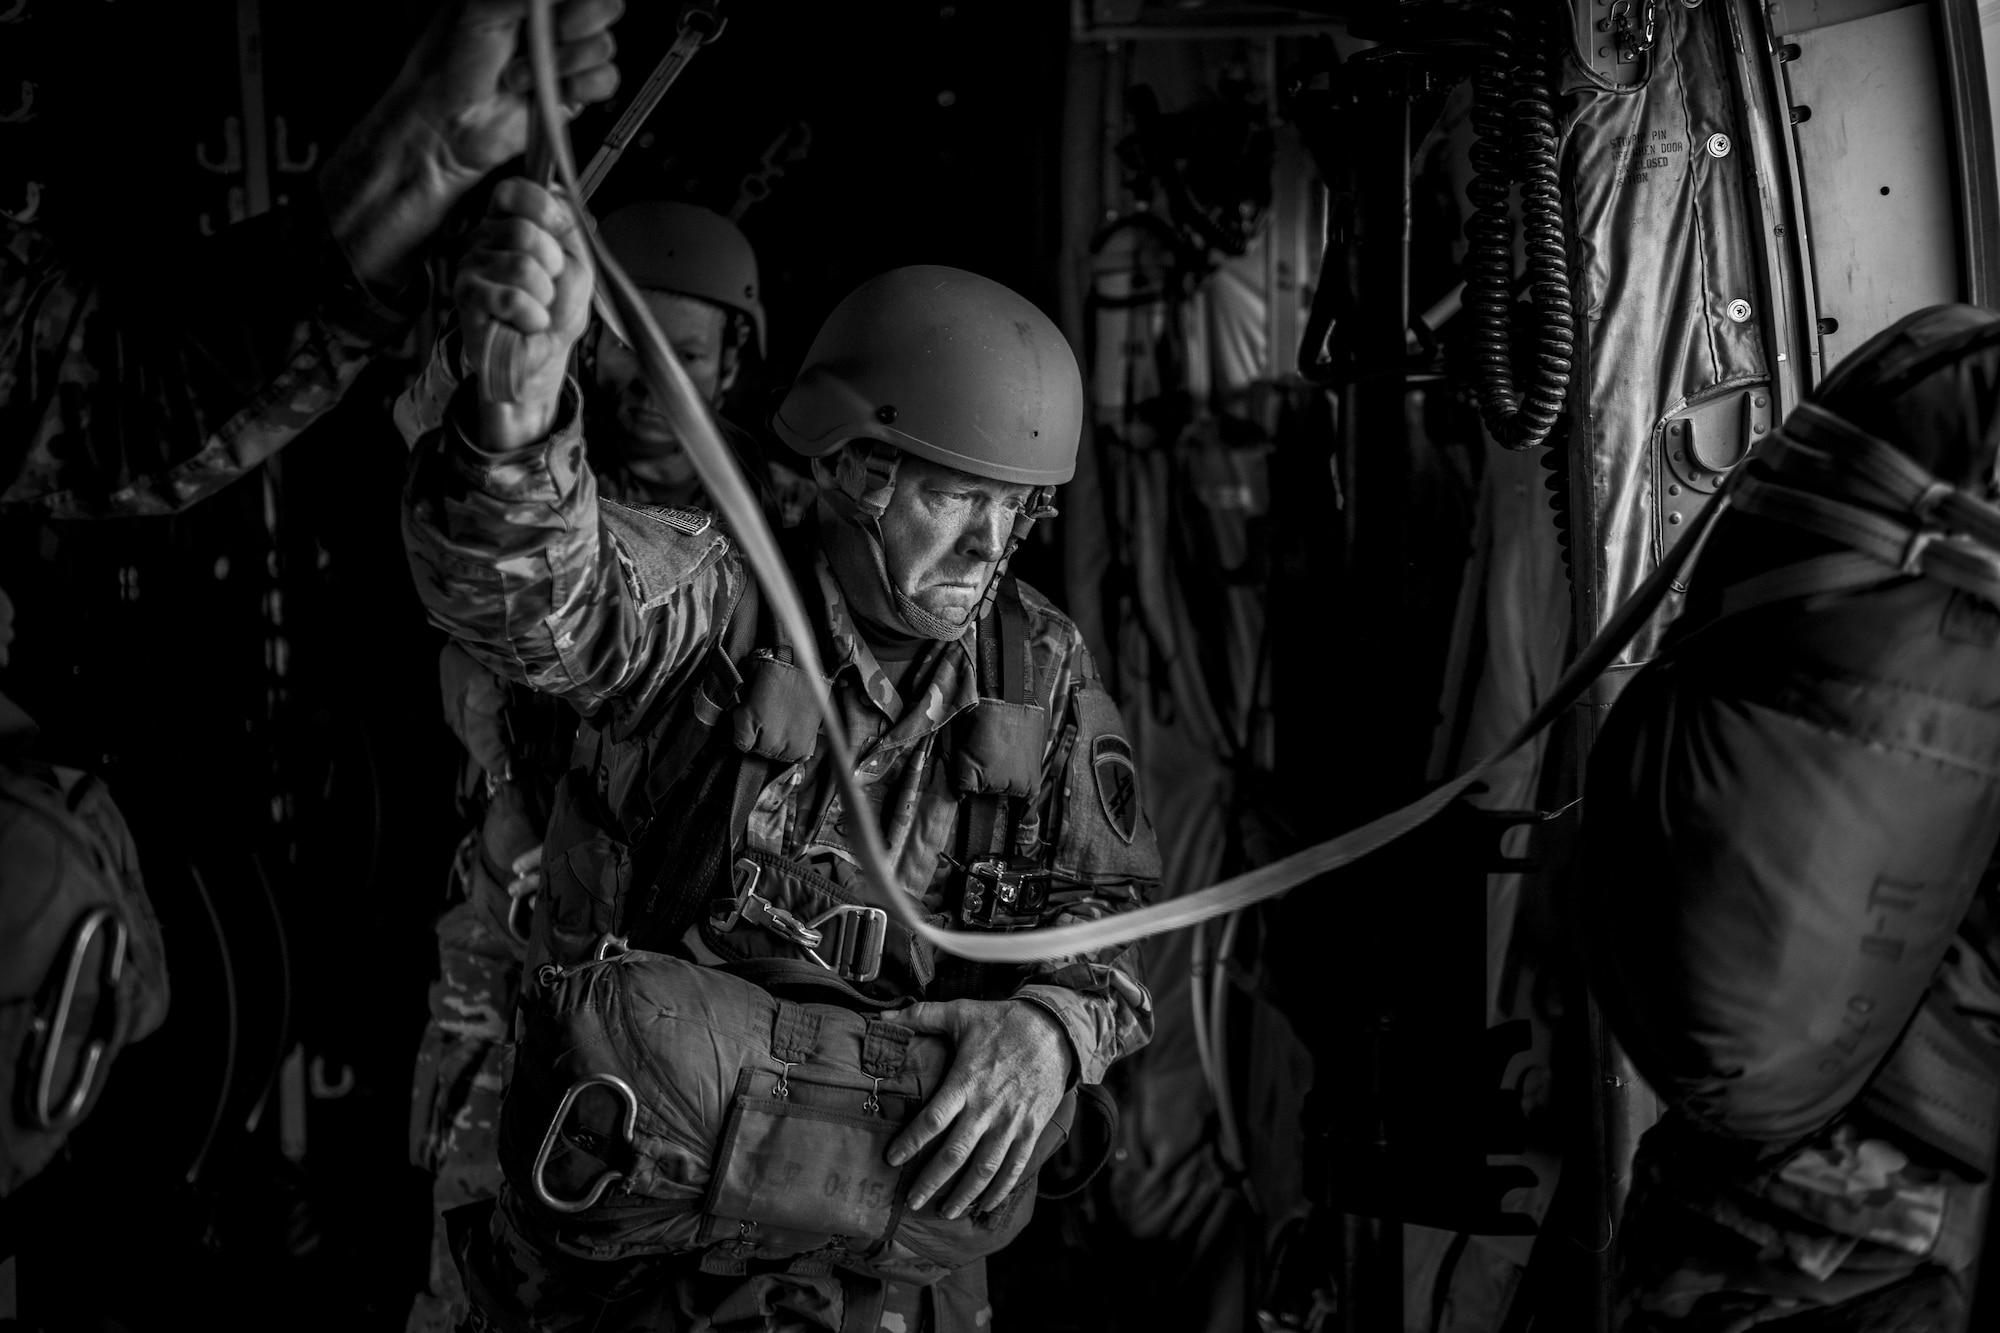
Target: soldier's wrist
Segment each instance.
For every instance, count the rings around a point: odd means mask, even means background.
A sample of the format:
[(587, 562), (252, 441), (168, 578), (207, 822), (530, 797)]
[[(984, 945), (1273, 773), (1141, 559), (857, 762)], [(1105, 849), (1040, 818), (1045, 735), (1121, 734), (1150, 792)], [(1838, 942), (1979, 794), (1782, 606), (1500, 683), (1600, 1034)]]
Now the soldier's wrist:
[(1015, 996), (1013, 1002), (1032, 1012), (1054, 1035), (1053, 1045), (1064, 1063), (1063, 1083), (1065, 1090), (1075, 1086), (1081, 1062), (1065, 1024), (1052, 1007), (1028, 996)]

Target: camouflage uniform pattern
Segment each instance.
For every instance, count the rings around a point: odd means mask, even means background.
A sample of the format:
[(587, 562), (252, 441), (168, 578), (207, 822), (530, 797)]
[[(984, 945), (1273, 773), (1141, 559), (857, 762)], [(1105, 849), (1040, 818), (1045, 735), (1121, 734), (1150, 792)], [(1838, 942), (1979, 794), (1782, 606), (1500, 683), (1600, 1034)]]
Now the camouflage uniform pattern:
[[(171, 514), (186, 509), (262, 463), (336, 405), (372, 356), (401, 341), (411, 319), (382, 303), (364, 289), (322, 224), (287, 209), (229, 229), (140, 281), (108, 285), (68, 263), (41, 233), (0, 217), (0, 440), (7, 442), (0, 505), (62, 519)], [(217, 290), (241, 293), (240, 299), (217, 303)]]
[(428, 1291), (416, 1296), (406, 1325), (411, 1333), (445, 1333), (457, 1327), (465, 1312), (464, 1289), (446, 1242), (441, 1215), (461, 1205), (498, 1196), (502, 1179), (496, 1144), (523, 948), (506, 923), (507, 892), (485, 863), (477, 830), (463, 842), (453, 874), (465, 894), (438, 921), (439, 978), (429, 989), (430, 1016), (418, 1052), (412, 1099), (411, 1152), (413, 1164), (433, 1174), (434, 1225)]
[[(1740, 1333), (1780, 1319), (1787, 1333), (1963, 1333), (1971, 1275), (1978, 1265), (1991, 1186), (1932, 1163), (1937, 1155), (1912, 1151), (1907, 1134), (1872, 1116), (1864, 1103), (1798, 1144), (1773, 1147), (1716, 1139), (1672, 1111), (1640, 1142), (1632, 1188), (1618, 1238), (1619, 1333)], [(1981, 892), (1933, 980), (1931, 998), (1971, 1025), (1988, 1047), (2000, 1047), (2000, 907), (1990, 888)]]
[(1643, 1139), (1618, 1243), (1621, 1304), (1613, 1326), (1623, 1333), (1740, 1333), (1775, 1320), (1801, 1319), (1800, 1331), (1895, 1328), (1905, 1333), (1953, 1333), (1963, 1327), (1965, 1292), (1956, 1275), (1977, 1261), (1985, 1188), (1964, 1185), (1918, 1163), (1886, 1139), (1870, 1138), (1843, 1122), (1761, 1170), (1740, 1160), (1742, 1154), (1708, 1141), (1672, 1114)]
[[(502, 1177), (496, 1144), (524, 946), (513, 925), (526, 921), (515, 899), (539, 888), (539, 853), (545, 806), (525, 793), (552, 788), (566, 764), (566, 730), (549, 717), (549, 701), (471, 661), (456, 644), (446, 647), (443, 685), (447, 720), (469, 753), (472, 783), (489, 791), (483, 823), (462, 841), (453, 869), (454, 903), (436, 923), (440, 973), (430, 990), (430, 1013), (417, 1055), (409, 1145), (412, 1164), (433, 1175), (433, 1240), (427, 1290), (414, 1298), (406, 1333), (447, 1333), (458, 1326), (468, 1310), (464, 1288), (449, 1247), (443, 1215), (455, 1206), (498, 1197)], [(423, 374), (397, 401), (392, 416), (410, 446), (439, 426), (459, 380), (456, 330), (439, 339)], [(599, 494), (635, 505), (657, 502), (646, 479), (615, 462), (592, 460)], [(778, 519), (796, 522), (798, 486), (810, 484), (795, 475), (777, 478)]]
[[(503, 454), (481, 453), (460, 428), (463, 399), (419, 448), (406, 495), (405, 537), (419, 591), (431, 613), (469, 652), (502, 674), (567, 700), (609, 735), (694, 678), (750, 574), (719, 527), (603, 501), (584, 455), (578, 395), (572, 386), (548, 442)], [(941, 648), (900, 693), (858, 631), (822, 555), (804, 592), (824, 611), (822, 652), (857, 759), (859, 778), (902, 885), (941, 921), (952, 870), (946, 858), (963, 804), (931, 754), (947, 723), (977, 702), (976, 631)], [(1029, 816), (1059, 830), (1055, 850), (1057, 920), (1092, 919), (1144, 901), (1159, 876), (1151, 825), (1118, 829), (1099, 810), (1088, 759), (1052, 774), (1062, 755), (1055, 740), (1080, 724), (1084, 739), (1122, 727), (1073, 625), (1038, 594), (1021, 588), (1040, 704), (1052, 720), (1042, 764), (1047, 802)], [(1113, 1061), (1149, 1040), (1154, 1020), (1135, 951), (1112, 951), (1028, 968), (1013, 995), (1045, 1006), (1068, 1034), (1081, 1080), (1098, 1082)], [(717, 1286), (683, 1257), (663, 1257), (633, 1275), (635, 1309), (682, 1305), (671, 1324), (691, 1328), (834, 1327), (848, 1320), (798, 1306), (834, 1280), (752, 1275)], [(748, 819), (749, 846), (805, 863), (851, 888), (858, 878), (844, 807), (819, 756), (772, 772)], [(983, 1265), (974, 1265), (927, 1295), (932, 1315), (883, 1308), (883, 1329), (984, 1328)], [(508, 1300), (560, 1321), (561, 1291), (613, 1275), (565, 1276), (541, 1255), (523, 1253)], [(654, 1317), (584, 1302), (600, 1313), (600, 1329), (657, 1327)]]
[[(601, 501), (587, 465), (574, 386), (548, 441), (504, 453), (484, 454), (469, 441), (456, 412), (420, 445), (406, 496), (405, 538), (420, 596), (437, 622), (493, 669), (563, 699), (618, 734), (666, 691), (686, 685), (721, 632), (749, 571), (715, 523), (692, 534), (646, 511)], [(961, 798), (941, 765), (929, 762), (944, 725), (977, 701), (976, 630), (944, 648), (905, 699), (857, 632), (822, 554), (816, 576), (828, 628), (825, 665), (857, 759), (856, 777), (871, 805), (899, 883), (935, 918), (943, 920)], [(1069, 1035), (1082, 1081), (1099, 1082), (1111, 1063), (1151, 1038), (1151, 1004), (1133, 950), (1033, 964), (1014, 996), (1046, 1006)], [(1066, 799), (1053, 866), (1066, 881), (1058, 922), (1094, 919), (1140, 904), (1158, 879), (1149, 826), (1124, 860), (1147, 862), (1135, 873), (1098, 878), (1089, 867), (1121, 861), (1083, 758), (1080, 785), (1074, 760), (1065, 781), (1045, 782), (1051, 806)], [(804, 862), (858, 893), (861, 879), (842, 796), (826, 792), (825, 753), (772, 774), (749, 816), (749, 846)], [(1115, 717), (1077, 629), (1045, 599), (1022, 587), (1039, 702), (1050, 719), (1044, 765), (1086, 695)]]

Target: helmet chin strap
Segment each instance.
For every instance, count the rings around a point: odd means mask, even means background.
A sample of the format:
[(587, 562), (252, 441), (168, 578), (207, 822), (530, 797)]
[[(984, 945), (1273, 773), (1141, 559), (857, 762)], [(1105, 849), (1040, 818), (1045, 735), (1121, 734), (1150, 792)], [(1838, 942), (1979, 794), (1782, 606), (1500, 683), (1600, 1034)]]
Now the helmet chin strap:
[(983, 619), (990, 609), (1012, 557), (1037, 520), (1056, 516), (1059, 512), (1052, 504), (1055, 488), (1051, 486), (1040, 486), (1033, 490), (1023, 511), (1016, 517), (1006, 545), (987, 584), (980, 602), (968, 619), (968, 623)]

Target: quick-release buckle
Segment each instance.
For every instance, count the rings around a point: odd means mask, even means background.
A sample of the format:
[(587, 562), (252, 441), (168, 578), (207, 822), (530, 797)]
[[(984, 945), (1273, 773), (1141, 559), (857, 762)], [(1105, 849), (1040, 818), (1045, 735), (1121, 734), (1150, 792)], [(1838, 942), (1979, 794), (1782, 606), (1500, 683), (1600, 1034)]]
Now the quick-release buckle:
[(1025, 858), (991, 857), (967, 865), (959, 906), (960, 921), (965, 927), (992, 930), (1016, 930), (1038, 926), (1046, 909), (1052, 873), (1036, 862)]
[(636, 1122), (639, 1104), (636, 1092), (628, 1082), (616, 1075), (598, 1072), (579, 1080), (566, 1091), (546, 1131), (534, 1163), (531, 1180), (533, 1190), (540, 1202), (549, 1209), (564, 1214), (580, 1213), (594, 1207), (613, 1183), (624, 1178), (626, 1173), (614, 1167), (606, 1169), (591, 1181), (588, 1191), (579, 1198), (559, 1198), (547, 1186), (545, 1171), (562, 1127), (580, 1094), (592, 1086), (608, 1086), (619, 1095), (624, 1105), (621, 1135), (625, 1146), (635, 1152)]
[(878, 976), (887, 930), (887, 913), (881, 908), (843, 904), (807, 922), (755, 892), (764, 870), (760, 863), (748, 857), (741, 857), (732, 866), (733, 901), (713, 919), (717, 929), (725, 932), (742, 923), (754, 924), (801, 948), (814, 962), (850, 982), (867, 982)]
[(811, 951), (816, 961), (849, 982), (868, 982), (878, 977), (887, 934), (888, 920), (886, 911), (882, 908), (843, 904), (816, 918), (809, 927), (821, 936), (821, 944)]

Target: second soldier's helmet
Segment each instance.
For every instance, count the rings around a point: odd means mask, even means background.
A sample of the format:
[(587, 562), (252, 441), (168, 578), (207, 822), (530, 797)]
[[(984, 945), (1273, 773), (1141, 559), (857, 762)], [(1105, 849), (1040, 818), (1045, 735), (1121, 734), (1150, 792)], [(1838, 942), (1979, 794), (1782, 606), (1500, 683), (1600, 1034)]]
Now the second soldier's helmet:
[(774, 431), (799, 454), (820, 458), (855, 438), (872, 438), (950, 468), (1006, 482), (1050, 487), (1069, 481), (1074, 472), (1084, 406), (1081, 376), (1074, 353), (1054, 323), (1028, 300), (997, 282), (963, 270), (940, 266), (909, 266), (866, 281), (839, 304), (818, 333), (796, 381), (773, 417)]
[(691, 296), (744, 314), (753, 324), (760, 353), (765, 349), (766, 333), (756, 257), (748, 239), (734, 223), (712, 210), (683, 202), (653, 201), (628, 204), (605, 217), (599, 224), (598, 235), (636, 286)]

